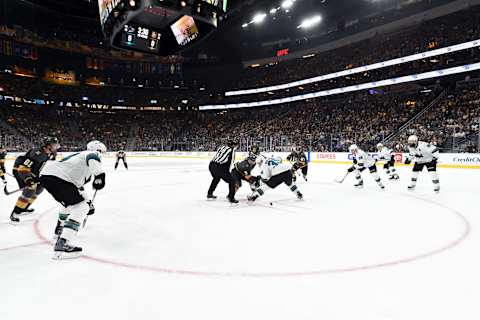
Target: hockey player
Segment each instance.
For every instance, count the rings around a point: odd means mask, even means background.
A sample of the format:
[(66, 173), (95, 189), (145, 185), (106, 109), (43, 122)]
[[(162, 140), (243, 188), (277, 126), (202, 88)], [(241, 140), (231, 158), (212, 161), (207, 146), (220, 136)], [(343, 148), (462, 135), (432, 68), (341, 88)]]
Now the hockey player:
[(258, 145), (254, 145), (250, 148), (249, 152), (249, 156), (255, 156), (255, 157), (260, 155), (260, 147), (256, 146)]
[(92, 188), (99, 191), (105, 187), (105, 173), (102, 166), (101, 159), (101, 155), (106, 152), (106, 146), (97, 140), (87, 143), (87, 151), (75, 153), (67, 157), (60, 161), (53, 161), (46, 163), (41, 172), (40, 181), (45, 188), (53, 197), (58, 202), (63, 206), (57, 225), (56, 232), (58, 236), (54, 249), (54, 259), (73, 258), (80, 256), (82, 252), (82, 248), (71, 244), (81, 224), (88, 214), (93, 214), (94, 209), (86, 194), (83, 190), (83, 186), (93, 178)]
[(287, 156), (287, 160), (293, 163), (292, 169), (293, 175), (293, 181), (296, 181), (296, 171), (301, 170), (302, 175), (305, 181), (309, 181), (307, 180), (308, 166), (308, 161), (307, 157), (304, 152), (300, 150), (298, 151), (292, 150), (292, 152)]
[(283, 183), (287, 185), (293, 193), (295, 193), (299, 200), (303, 199), (303, 196), (293, 181), (293, 173), (290, 166), (282, 163), (282, 159), (278, 157), (267, 158), (265, 161), (259, 161), (258, 163), (260, 166), (261, 174), (255, 179), (261, 181), (260, 185), (248, 198), (249, 201), (255, 201), (258, 197), (263, 196), (266, 190), (270, 189), (274, 189), (278, 186)]
[(385, 161), (383, 168), (389, 177), (390, 180), (398, 180), (400, 176), (396, 173), (395, 164), (395, 158), (393, 150), (385, 146), (381, 143), (377, 143), (377, 149), (379, 153), (379, 160), (381, 160)]
[(125, 151), (121, 150), (116, 153), (116, 157), (115, 170), (116, 170), (119, 164), (119, 161), (122, 160), (124, 166), (128, 171), (128, 165), (126, 159), (126, 155)]
[(361, 174), (361, 172), (368, 168), (371, 174), (381, 189), (385, 188), (378, 173), (377, 174), (376, 162), (373, 158), (358, 147), (358, 146), (354, 144), (349, 147), (350, 154), (351, 152), (353, 156), (353, 166), (347, 170), (350, 173), (354, 171), (357, 182), (354, 186), (358, 188), (363, 188), (363, 180)]
[(436, 146), (426, 142), (419, 141), (417, 136), (413, 135), (408, 138), (408, 145), (409, 153), (405, 162), (405, 164), (414, 163), (412, 175), (411, 183), (408, 187), (409, 190), (414, 190), (416, 186), (417, 181), (419, 174), (425, 166), (430, 174), (434, 187), (434, 191), (438, 193), (440, 190), (440, 184), (438, 175), (436, 171), (437, 167), (437, 163), (439, 156), (439, 151)]
[(239, 203), (234, 197), (235, 193), (238, 191), (242, 184), (242, 180), (247, 181), (251, 185), (255, 185), (255, 177), (251, 176), (251, 172), (256, 165), (257, 155), (251, 153), (247, 158), (240, 162), (235, 163), (231, 173), (232, 178), (234, 187), (232, 201), (230, 202)]
[(0, 149), (0, 178), (5, 186), (7, 183), (5, 176), (6, 171), (5, 166), (6, 157), (7, 153), (5, 149), (1, 148)]
[(225, 182), (229, 184), (229, 193), (227, 197), (230, 202), (236, 203), (239, 202), (234, 199), (234, 185), (232, 177), (230, 173), (230, 169), (233, 162), (235, 158), (235, 150), (239, 143), (233, 140), (226, 145), (220, 147), (213, 158), (210, 162), (209, 166), (209, 170), (213, 178), (207, 193), (207, 199), (215, 199), (218, 197), (213, 194), (220, 180), (224, 180)]
[(30, 150), (24, 155), (17, 157), (14, 163), (13, 174), (16, 179), (19, 186), (22, 190), (22, 193), (18, 199), (14, 208), (9, 218), (14, 225), (20, 222), (20, 216), (32, 213), (34, 210), (29, 208), (40, 194), (43, 192), (43, 187), (38, 180), (40, 170), (47, 161), (55, 159), (58, 150), (60, 146), (57, 138), (53, 137), (45, 137), (40, 148), (34, 148)]

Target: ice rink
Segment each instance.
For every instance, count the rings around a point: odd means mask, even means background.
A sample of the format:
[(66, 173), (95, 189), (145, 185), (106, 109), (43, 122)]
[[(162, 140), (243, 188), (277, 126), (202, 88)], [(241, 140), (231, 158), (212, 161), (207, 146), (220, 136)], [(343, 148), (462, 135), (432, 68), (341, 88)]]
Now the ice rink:
[[(217, 201), (206, 201), (206, 191), (211, 181), (207, 160), (185, 159), (129, 158), (130, 171), (121, 167), (114, 173), (112, 159), (106, 159), (107, 187), (99, 192), (95, 201), (96, 211), (78, 237), (78, 244), (83, 247), (85, 256), (77, 260), (52, 261), (52, 239), (58, 208), (52, 197), (46, 192), (35, 202), (36, 214), (24, 219), (20, 226), (12, 226), (7, 222), (17, 196), (0, 194), (0, 319), (99, 319), (238, 320), (254, 319), (397, 320), (480, 320), (480, 241), (479, 192), (480, 170), (439, 169), (442, 191), (436, 195), (427, 172), (421, 173), (416, 192), (406, 191), (410, 178), (410, 168), (400, 167), (401, 181), (391, 182), (381, 173), (387, 189), (381, 192), (368, 173), (364, 173), (365, 189), (353, 189), (353, 176), (340, 185), (333, 181), (347, 170), (347, 165), (311, 164), (308, 183), (300, 178), (298, 185), (305, 199), (299, 202), (286, 186), (278, 187), (253, 204), (246, 203), (249, 186), (244, 185), (237, 195), (241, 203), (233, 206), (226, 201), (227, 187), (222, 181), (216, 191)], [(16, 188), (16, 183), (9, 177), (10, 190)]]

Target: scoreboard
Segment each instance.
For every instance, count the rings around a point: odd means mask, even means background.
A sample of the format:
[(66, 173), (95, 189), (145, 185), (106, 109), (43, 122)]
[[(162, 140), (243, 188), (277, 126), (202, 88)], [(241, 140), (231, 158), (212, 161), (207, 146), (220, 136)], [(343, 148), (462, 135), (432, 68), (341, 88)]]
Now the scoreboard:
[(100, 22), (105, 36), (113, 47), (161, 55), (169, 55), (180, 51), (198, 42), (216, 29), (227, 11), (227, 0), (99, 0), (99, 6)]
[(127, 48), (129, 47), (136, 48), (142, 51), (154, 53), (159, 53), (159, 45), (161, 38), (161, 32), (157, 31), (144, 27), (131, 24), (126, 24), (122, 33), (121, 40), (121, 44)]

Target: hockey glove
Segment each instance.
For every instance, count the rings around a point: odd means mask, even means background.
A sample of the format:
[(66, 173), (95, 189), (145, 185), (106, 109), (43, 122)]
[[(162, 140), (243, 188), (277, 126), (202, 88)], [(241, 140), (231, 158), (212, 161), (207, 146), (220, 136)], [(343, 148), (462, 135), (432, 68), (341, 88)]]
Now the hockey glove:
[(28, 176), (30, 177), (25, 178), (24, 183), (25, 183), (27, 187), (34, 187), (36, 183), (33, 177), (32, 176)]
[(105, 173), (102, 173), (102, 174), (95, 176), (92, 186), (93, 186), (93, 189), (98, 190), (100, 190), (104, 188), (105, 186)]
[(406, 159), (404, 163), (404, 164), (408, 165), (411, 164), (411, 160), (410, 159)]
[(349, 168), (348, 171), (350, 173), (356, 170), (355, 166), (353, 166)]
[(255, 176), (255, 180), (254, 184), (256, 188), (260, 187), (261, 179), (262, 181), (261, 176), (257, 176), (256, 178)]
[(93, 215), (95, 212), (95, 208), (92, 201), (90, 199), (89, 201), (87, 201), (88, 206), (89, 204), (89, 210), (87, 214), (88, 215)]

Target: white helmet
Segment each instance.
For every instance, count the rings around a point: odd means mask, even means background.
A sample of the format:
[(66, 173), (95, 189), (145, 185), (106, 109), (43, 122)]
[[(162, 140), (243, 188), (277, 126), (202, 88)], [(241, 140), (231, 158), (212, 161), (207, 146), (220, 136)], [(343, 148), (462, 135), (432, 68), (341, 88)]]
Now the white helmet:
[(349, 151), (350, 153), (354, 153), (352, 152), (358, 150), (358, 146), (356, 144), (352, 144), (351, 146), (350, 144)]
[(87, 144), (87, 150), (90, 151), (96, 151), (101, 153), (105, 153), (107, 150), (106, 146), (101, 142), (97, 140), (93, 140)]
[(376, 146), (378, 150), (379, 148), (379, 150), (385, 146), (381, 143), (378, 143)]
[(409, 145), (411, 144), (413, 145), (417, 145), (418, 141), (418, 137), (416, 135), (412, 135), (408, 137), (408, 141), (407, 139)]

